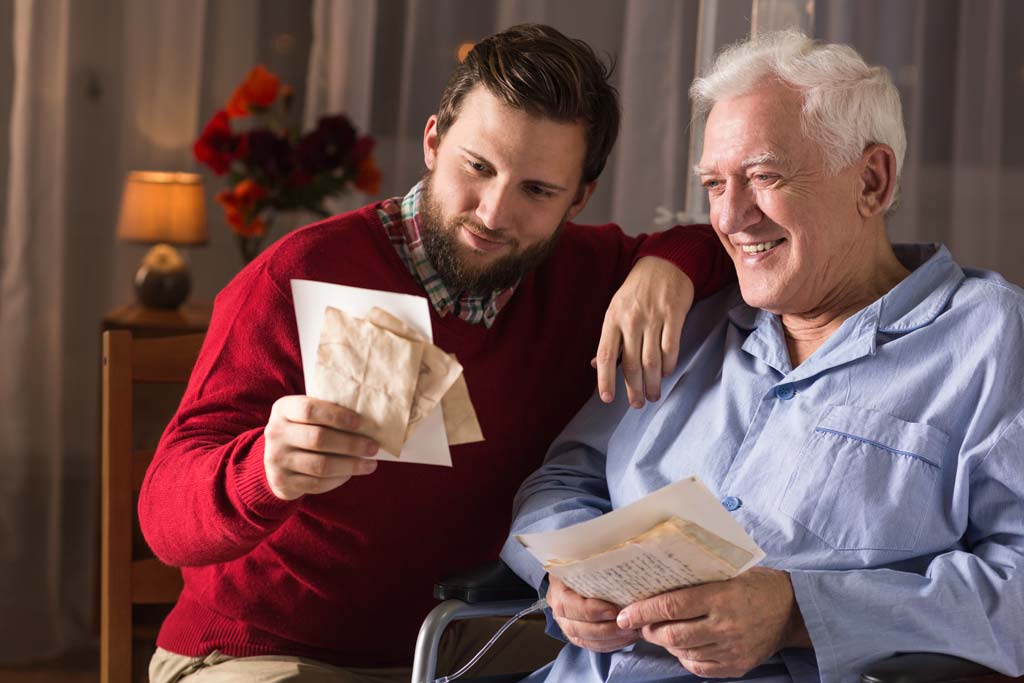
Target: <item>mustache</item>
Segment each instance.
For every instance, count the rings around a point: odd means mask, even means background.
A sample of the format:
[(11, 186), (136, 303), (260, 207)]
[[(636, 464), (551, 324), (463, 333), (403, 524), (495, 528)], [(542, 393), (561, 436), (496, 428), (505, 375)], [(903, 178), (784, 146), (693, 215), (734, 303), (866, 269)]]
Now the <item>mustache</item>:
[(484, 226), (469, 219), (460, 219), (457, 223), (457, 225), (465, 228), (485, 240), (507, 244), (512, 244), (516, 241), (503, 232), (489, 229)]

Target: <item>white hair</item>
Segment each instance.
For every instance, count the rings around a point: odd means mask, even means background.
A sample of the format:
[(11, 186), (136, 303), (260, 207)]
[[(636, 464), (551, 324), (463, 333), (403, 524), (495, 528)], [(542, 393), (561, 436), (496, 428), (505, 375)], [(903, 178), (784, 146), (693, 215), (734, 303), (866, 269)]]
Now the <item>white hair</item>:
[(730, 46), (721, 52), (708, 72), (693, 82), (689, 92), (697, 115), (705, 117), (717, 102), (749, 93), (768, 79), (777, 79), (798, 89), (803, 95), (801, 126), (803, 133), (818, 145), (823, 155), (827, 171), (833, 174), (851, 164), (870, 144), (885, 143), (895, 154), (897, 188), (887, 208), (895, 201), (906, 149), (906, 138), (899, 95), (886, 68), (868, 66), (856, 51), (847, 45), (819, 43), (794, 30), (768, 33)]

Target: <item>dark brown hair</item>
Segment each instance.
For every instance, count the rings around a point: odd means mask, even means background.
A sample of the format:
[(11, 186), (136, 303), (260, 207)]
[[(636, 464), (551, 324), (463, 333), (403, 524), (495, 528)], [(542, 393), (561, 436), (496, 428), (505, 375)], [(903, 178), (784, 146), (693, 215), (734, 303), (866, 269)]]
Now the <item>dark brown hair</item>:
[(443, 93), (438, 111), (437, 132), (442, 137), (457, 118), (463, 98), (478, 85), (484, 85), (491, 94), (507, 105), (534, 115), (562, 122), (581, 122), (585, 128), (587, 148), (583, 166), (583, 183), (591, 183), (601, 174), (618, 134), (620, 115), (617, 91), (608, 81), (614, 68), (614, 62), (605, 63), (585, 41), (567, 37), (552, 27), (538, 24), (521, 24), (489, 37), (476, 44), (464, 60), (453, 72)]

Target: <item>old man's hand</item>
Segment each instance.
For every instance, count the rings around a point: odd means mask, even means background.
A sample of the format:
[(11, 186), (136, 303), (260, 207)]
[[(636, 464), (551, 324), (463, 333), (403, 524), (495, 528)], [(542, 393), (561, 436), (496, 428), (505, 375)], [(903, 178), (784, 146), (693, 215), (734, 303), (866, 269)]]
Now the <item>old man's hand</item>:
[(679, 352), (679, 339), (683, 324), (694, 300), (694, 286), (689, 277), (670, 262), (649, 255), (638, 261), (610, 303), (605, 316), (596, 358), (592, 362), (598, 373), (598, 393), (606, 403), (614, 400), (616, 364), (621, 349), (622, 357), (621, 366), (630, 403), (635, 408), (643, 407), (645, 400), (656, 401), (660, 398), (661, 379), (675, 370)]
[(620, 609), (615, 605), (598, 599), (585, 598), (567, 587), (557, 577), (550, 577), (546, 599), (556, 621), (564, 634), (573, 645), (597, 652), (611, 652), (623, 648), (639, 639), (639, 632), (634, 629), (620, 629), (615, 620)]
[(691, 673), (704, 677), (740, 677), (785, 647), (810, 647), (810, 642), (797, 605), (788, 573), (760, 567), (755, 567), (733, 579), (668, 592), (630, 605), (619, 612), (618, 625), (625, 629), (640, 629), (643, 639), (666, 648)]

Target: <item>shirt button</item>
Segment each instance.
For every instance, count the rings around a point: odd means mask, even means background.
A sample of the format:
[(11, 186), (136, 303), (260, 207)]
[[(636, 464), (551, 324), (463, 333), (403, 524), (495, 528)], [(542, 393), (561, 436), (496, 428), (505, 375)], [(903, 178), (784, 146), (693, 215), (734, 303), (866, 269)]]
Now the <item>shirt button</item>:
[(740, 498), (733, 496), (726, 496), (721, 502), (725, 509), (730, 512), (734, 511), (742, 507), (742, 502)]
[(796, 392), (792, 385), (781, 385), (775, 388), (776, 397), (782, 400), (790, 400), (795, 396)]

